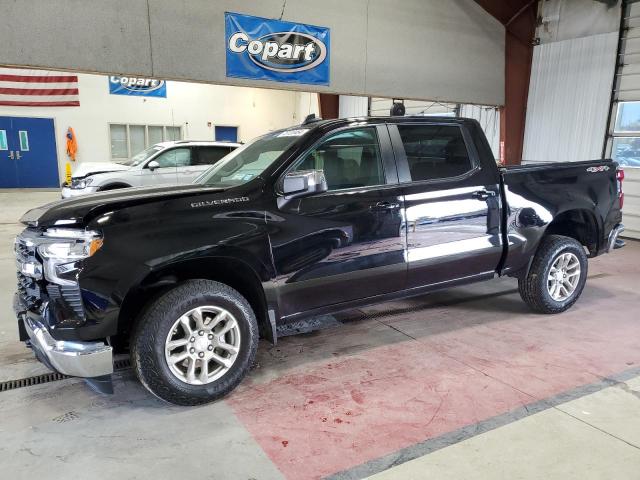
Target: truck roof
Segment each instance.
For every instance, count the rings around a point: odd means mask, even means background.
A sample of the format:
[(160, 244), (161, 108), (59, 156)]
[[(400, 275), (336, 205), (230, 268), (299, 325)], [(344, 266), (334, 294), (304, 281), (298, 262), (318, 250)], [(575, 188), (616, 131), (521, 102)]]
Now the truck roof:
[(308, 120), (304, 123), (287, 128), (282, 130), (307, 129), (311, 129), (320, 128), (325, 129), (338, 128), (343, 125), (347, 125), (356, 122), (364, 122), (368, 124), (393, 123), (410, 123), (418, 121), (423, 122), (431, 122), (457, 124), (472, 123), (476, 121), (474, 119), (458, 117), (442, 116), (406, 115), (408, 116), (373, 116), (351, 117), (324, 120), (320, 118)]

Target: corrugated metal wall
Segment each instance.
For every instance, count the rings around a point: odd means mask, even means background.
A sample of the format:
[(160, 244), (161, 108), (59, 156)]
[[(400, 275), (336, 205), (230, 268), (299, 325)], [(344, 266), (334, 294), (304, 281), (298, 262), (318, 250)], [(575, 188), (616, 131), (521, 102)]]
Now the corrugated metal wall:
[(616, 57), (618, 38), (617, 32), (613, 32), (539, 45), (534, 48), (534, 54), (528, 102), (523, 155), (523, 163), (557, 161), (576, 161), (601, 158), (610, 100)]
[(368, 97), (340, 95), (339, 98), (339, 118), (368, 116)]

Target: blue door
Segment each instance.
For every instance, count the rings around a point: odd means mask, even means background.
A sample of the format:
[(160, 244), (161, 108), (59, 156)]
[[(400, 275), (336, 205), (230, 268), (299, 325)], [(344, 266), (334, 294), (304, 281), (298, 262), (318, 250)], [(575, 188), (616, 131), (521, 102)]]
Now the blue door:
[(238, 138), (238, 128), (230, 126), (215, 126), (215, 141), (237, 142)]
[(16, 117), (0, 117), (0, 188), (54, 188), (59, 186), (59, 177), (54, 126), (53, 119)]

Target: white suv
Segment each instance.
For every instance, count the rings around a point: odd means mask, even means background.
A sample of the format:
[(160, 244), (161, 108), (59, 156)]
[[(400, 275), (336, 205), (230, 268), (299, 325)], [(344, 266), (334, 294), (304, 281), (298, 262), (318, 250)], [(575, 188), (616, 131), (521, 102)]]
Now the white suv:
[(239, 143), (184, 140), (158, 143), (135, 155), (131, 160), (119, 162), (106, 162), (80, 163), (73, 173), (71, 184), (63, 184), (61, 197), (66, 198), (80, 195), (119, 188), (168, 184), (190, 184), (209, 167), (240, 146)]

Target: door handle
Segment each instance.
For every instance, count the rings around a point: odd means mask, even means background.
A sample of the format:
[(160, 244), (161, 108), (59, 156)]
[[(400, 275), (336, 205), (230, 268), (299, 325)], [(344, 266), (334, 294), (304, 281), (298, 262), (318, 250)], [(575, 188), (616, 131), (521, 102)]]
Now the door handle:
[(472, 193), (472, 197), (475, 199), (483, 201), (487, 200), (489, 198), (496, 196), (496, 192), (492, 191), (485, 190), (481, 190)]
[(18, 160), (22, 157), (21, 156), (19, 151), (15, 151), (17, 161)]
[(379, 211), (377, 212), (386, 211), (390, 211), (398, 209), (401, 205), (399, 203), (384, 201), (380, 202), (379, 202), (369, 208), (373, 211)]
[(15, 159), (14, 155), (14, 151), (10, 151), (9, 157), (12, 161), (13, 160)]

